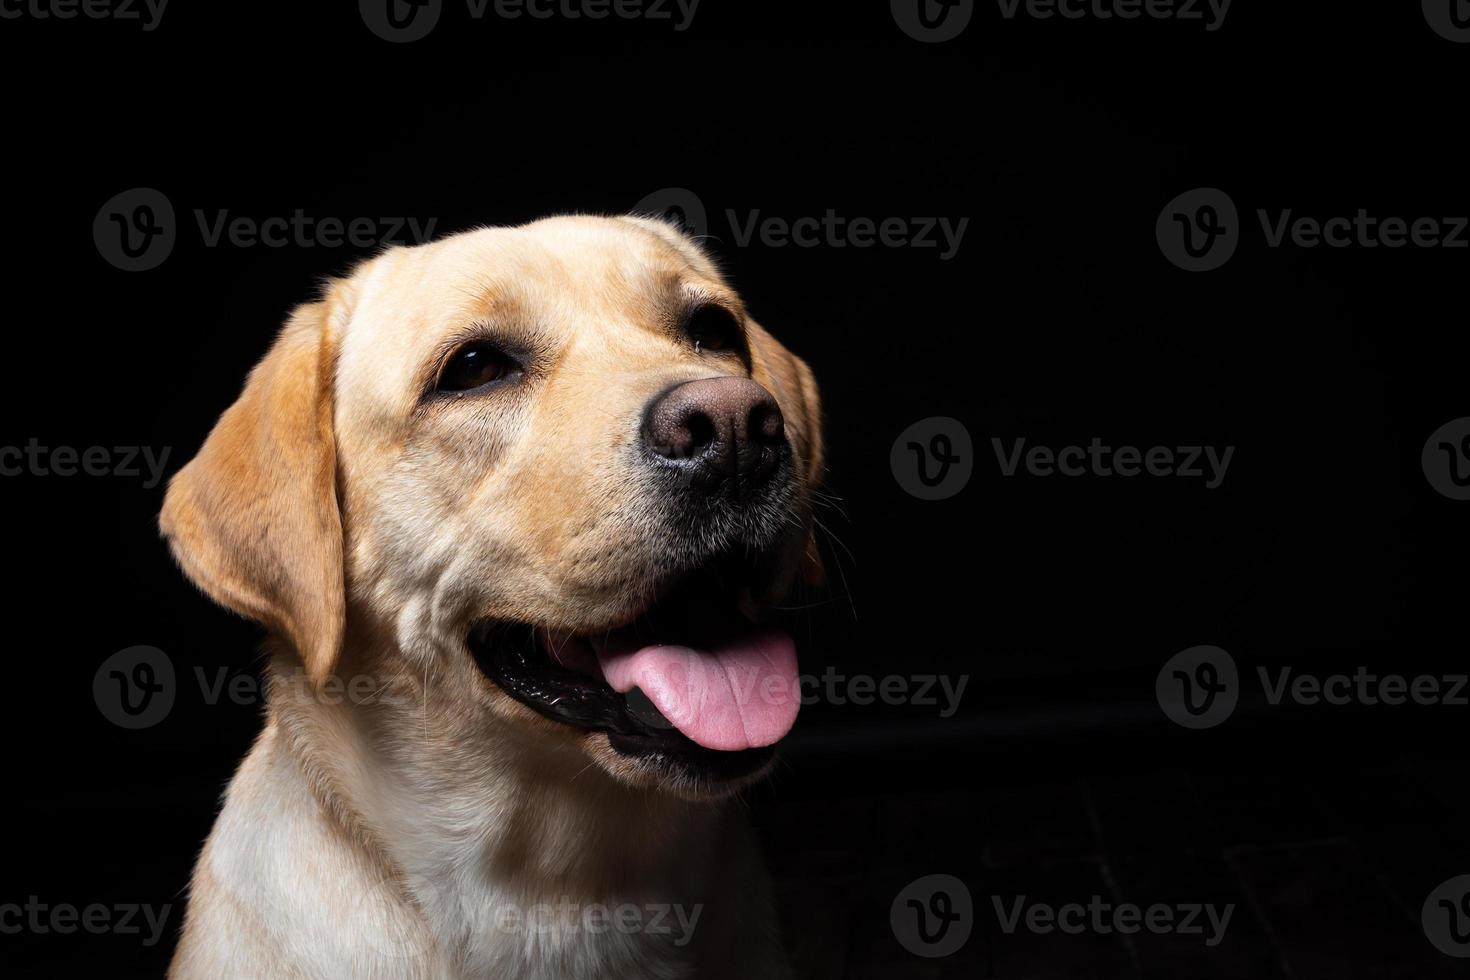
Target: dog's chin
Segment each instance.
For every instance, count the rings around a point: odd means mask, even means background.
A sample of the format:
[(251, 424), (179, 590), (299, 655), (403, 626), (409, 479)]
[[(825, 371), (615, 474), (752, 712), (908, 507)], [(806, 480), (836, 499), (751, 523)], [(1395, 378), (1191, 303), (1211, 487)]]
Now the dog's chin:
[(770, 580), (759, 571), (762, 563), (734, 550), (722, 554), (655, 591), (653, 599), (616, 620), (572, 632), (527, 622), (481, 621), (471, 629), (467, 645), (483, 676), (503, 695), (543, 719), (548, 719), (576, 739), (595, 763), (618, 781), (635, 787), (656, 789), (695, 801), (722, 798), (766, 776), (774, 764), (777, 743), (794, 718), (797, 700), (794, 654), (785, 633), (754, 621), (760, 617), (755, 598)]

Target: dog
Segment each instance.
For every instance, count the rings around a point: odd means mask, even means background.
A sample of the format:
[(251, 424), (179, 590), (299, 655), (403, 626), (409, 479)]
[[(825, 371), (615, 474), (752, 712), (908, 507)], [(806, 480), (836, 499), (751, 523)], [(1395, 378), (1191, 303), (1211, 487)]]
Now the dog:
[(170, 480), (159, 521), (181, 570), (214, 601), (265, 626), (267, 703), (265, 727), (235, 775), (192, 875), (187, 916), (169, 974), (176, 978), (763, 978), (787, 976), (765, 871), (733, 794), (766, 775), (800, 704), (793, 643), (770, 619), (789, 594), (822, 578), (811, 510), (823, 467), (819, 393), (810, 368), (757, 324), (704, 249), (673, 225), (652, 217), (559, 216), (516, 227), (484, 228), (375, 255), (296, 310), (194, 458)]

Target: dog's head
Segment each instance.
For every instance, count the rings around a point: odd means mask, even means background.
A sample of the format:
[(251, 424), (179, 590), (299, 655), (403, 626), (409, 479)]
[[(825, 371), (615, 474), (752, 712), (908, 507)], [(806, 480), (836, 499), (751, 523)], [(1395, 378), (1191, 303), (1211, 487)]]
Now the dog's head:
[(584, 752), (619, 780), (696, 795), (716, 794), (758, 775), (794, 719), (799, 697), (792, 640), (760, 621), (800, 575), (817, 574), (809, 504), (822, 463), (817, 390), (809, 369), (750, 318), (738, 296), (697, 246), (662, 222), (639, 218), (561, 217), (516, 228), (485, 229), (375, 257), (294, 315), (200, 451), (169, 485), (161, 526), (185, 572), (219, 603), (263, 623), (290, 644), (316, 682), (334, 676), (344, 655), (370, 648), (455, 693), (466, 739), (490, 729)]

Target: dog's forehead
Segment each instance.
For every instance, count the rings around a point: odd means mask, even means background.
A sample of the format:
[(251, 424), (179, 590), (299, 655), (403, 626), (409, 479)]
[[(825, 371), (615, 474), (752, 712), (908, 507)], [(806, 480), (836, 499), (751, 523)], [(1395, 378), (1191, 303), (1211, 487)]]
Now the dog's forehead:
[(576, 303), (604, 307), (644, 296), (685, 280), (721, 286), (718, 272), (697, 248), (666, 226), (638, 219), (568, 217), (547, 219), (515, 228), (487, 228), (452, 236), (427, 245), (392, 250), (380, 258), (368, 273), (361, 301), (365, 307), (384, 302), (397, 306), (422, 305), (429, 301), (457, 312), (487, 313), (498, 304)]
[(363, 266), (351, 279), (352, 308), (339, 338), (338, 377), (350, 376), (358, 395), (384, 405), (407, 404), (409, 379), (419, 373), (424, 362), (476, 324), (534, 327), (540, 341), (570, 340), (577, 330), (650, 327), (688, 293), (718, 294), (738, 303), (709, 259), (671, 227), (650, 219), (581, 217), (550, 218), (520, 227), (478, 229), (417, 247), (392, 249)]

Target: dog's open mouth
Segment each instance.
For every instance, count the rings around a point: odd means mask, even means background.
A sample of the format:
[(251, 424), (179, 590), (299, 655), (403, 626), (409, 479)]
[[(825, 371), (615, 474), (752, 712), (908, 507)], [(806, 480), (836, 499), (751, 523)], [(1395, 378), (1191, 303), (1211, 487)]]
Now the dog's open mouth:
[(785, 631), (756, 624), (740, 612), (743, 587), (731, 561), (715, 561), (685, 578), (629, 624), (595, 634), (560, 633), (524, 624), (485, 623), (473, 630), (469, 646), (484, 674), (506, 694), (542, 715), (576, 728), (606, 732), (613, 749), (627, 756), (658, 757), (711, 778), (737, 777), (767, 764), (775, 744), (792, 728), (800, 702), (794, 645)]

